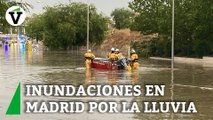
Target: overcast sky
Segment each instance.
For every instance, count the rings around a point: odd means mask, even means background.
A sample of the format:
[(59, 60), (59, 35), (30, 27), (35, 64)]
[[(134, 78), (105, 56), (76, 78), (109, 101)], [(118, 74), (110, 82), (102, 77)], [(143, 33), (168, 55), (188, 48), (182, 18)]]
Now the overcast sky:
[[(99, 12), (103, 13), (105, 15), (110, 16), (110, 13), (116, 8), (121, 8), (123, 7), (128, 8), (128, 2), (133, 1), (131, 0), (89, 0), (89, 3), (94, 4), (96, 7), (98, 11)], [(56, 5), (60, 3), (69, 3), (71, 1), (77, 2), (81, 1), (79, 2), (85, 2), (86, 4), (87, 0), (23, 0), (21, 1), (26, 2), (34, 6), (34, 9), (31, 10), (31, 14), (34, 13), (38, 14), (43, 12), (42, 8), (45, 6), (52, 6)]]

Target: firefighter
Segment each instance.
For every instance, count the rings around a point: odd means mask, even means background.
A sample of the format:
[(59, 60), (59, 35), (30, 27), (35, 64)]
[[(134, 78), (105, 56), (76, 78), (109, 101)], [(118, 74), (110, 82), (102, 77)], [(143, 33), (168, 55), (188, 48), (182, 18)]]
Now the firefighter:
[(107, 57), (109, 60), (109, 61), (113, 63), (116, 59), (115, 48), (111, 48), (111, 53), (108, 54)]
[(138, 56), (133, 48), (131, 51), (130, 61), (132, 65), (132, 69), (138, 69), (140, 64), (139, 64), (138, 60)]
[(87, 51), (88, 52), (84, 54), (85, 60), (85, 64), (87, 69), (91, 68), (91, 64), (93, 59), (95, 59), (95, 55), (92, 53), (90, 49)]
[(124, 58), (124, 57), (120, 51), (118, 50), (120, 49), (116, 49), (115, 51), (117, 61), (118, 60), (122, 58)]

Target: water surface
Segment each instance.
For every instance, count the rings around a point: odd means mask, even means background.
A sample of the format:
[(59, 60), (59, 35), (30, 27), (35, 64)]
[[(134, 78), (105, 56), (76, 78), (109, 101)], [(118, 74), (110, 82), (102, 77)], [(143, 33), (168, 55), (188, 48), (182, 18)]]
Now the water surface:
[[(90, 120), (110, 120), (108, 119), (118, 120), (122, 119), (127, 120), (136, 120), (181, 119), (200, 119), (202, 120), (213, 119), (212, 108), (213, 110), (213, 79), (212, 75), (213, 71), (213, 67), (205, 67), (198, 65), (175, 64), (174, 76), (174, 80), (172, 80), (170, 65), (170, 61), (163, 61), (144, 59), (140, 59), (141, 66), (138, 71), (110, 71), (93, 69), (91, 70), (86, 70), (84, 66), (84, 61), (82, 58), (82, 53), (77, 51), (25, 51), (24, 46), (17, 45), (12, 45), (6, 50), (4, 46), (0, 48), (0, 116), (1, 120), (8, 120), (16, 118), (23, 120), (36, 120), (40, 119), (51, 120), (83, 119)], [(20, 81), (22, 86), (26, 84), (72, 84), (77, 86), (81, 84), (85, 85), (94, 84), (102, 84), (100, 85), (109, 84), (111, 85), (116, 84), (139, 84), (143, 86), (147, 84), (166, 84), (165, 92), (165, 96), (161, 97), (145, 97), (143, 93), (140, 97), (47, 97), (37, 98), (44, 100), (67, 101), (78, 100), (86, 102), (93, 100), (98, 101), (102, 100), (117, 101), (137, 101), (140, 105), (144, 101), (192, 101), (195, 103), (198, 113), (190, 114), (171, 113), (147, 114), (142, 113), (128, 114), (117, 113), (113, 114), (103, 114), (96, 112), (91, 114), (86, 112), (79, 114), (27, 114), (23, 113), (24, 110), (23, 101), (22, 102), (22, 115), (18, 116), (5, 116), (5, 113), (15, 90)], [(22, 87), (22, 100), (29, 99), (24, 96), (24, 87)], [(144, 91), (143, 87), (142, 91)]]

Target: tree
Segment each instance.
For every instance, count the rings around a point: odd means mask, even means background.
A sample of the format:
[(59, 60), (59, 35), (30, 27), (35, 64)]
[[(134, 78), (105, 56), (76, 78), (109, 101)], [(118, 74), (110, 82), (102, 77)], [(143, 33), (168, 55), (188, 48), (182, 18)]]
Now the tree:
[(32, 18), (27, 18), (25, 24), (27, 25), (26, 27), (27, 35), (32, 38), (34, 39), (41, 40), (43, 39), (44, 27), (44, 22), (43, 24), (44, 20), (44, 15), (37, 15), (35, 14), (30, 17)]
[(131, 25), (132, 20), (134, 16), (134, 14), (131, 10), (123, 8), (119, 8), (115, 9), (113, 12), (112, 10), (111, 16), (115, 22), (115, 27), (118, 29), (129, 28)]
[[(213, 55), (213, 45), (212, 41), (213, 37), (212, 30), (211, 30), (213, 23), (213, 18), (212, 14), (213, 10), (212, 8), (213, 4), (212, 0), (182, 0), (178, 1), (175, 1), (175, 55), (182, 56), (190, 56), (201, 57), (205, 55)], [(163, 49), (163, 52), (161, 52), (160, 56), (170, 56), (171, 36), (171, 19), (172, 14), (171, 9), (172, 4), (171, 1), (165, 0), (135, 0), (128, 5), (135, 12), (140, 13), (135, 19), (133, 24), (131, 28), (133, 30), (137, 30), (141, 31), (145, 34), (159, 33), (159, 38), (157, 43), (155, 39), (155, 44), (149, 44), (152, 45), (161, 45), (161, 49)]]
[[(71, 3), (69, 4), (62, 4), (52, 7), (47, 7), (45, 8), (45, 12), (41, 15), (37, 15), (30, 18), (28, 24), (27, 34), (33, 38), (38, 38), (39, 40), (43, 39), (45, 44), (51, 48), (54, 49), (62, 48), (65, 49), (69, 48), (71, 46), (76, 45), (80, 46), (82, 45), (86, 45), (87, 27), (87, 4), (81, 3)], [(102, 41), (104, 36), (107, 29), (106, 18), (96, 12), (96, 8), (92, 5), (90, 5), (90, 38), (90, 43), (100, 44)]]
[(5, 14), (8, 7), (8, 5), (4, 0), (0, 0), (0, 9), (1, 7), (0, 14), (0, 31), (4, 32), (8, 32), (7, 29), (7, 28), (9, 25), (7, 22), (5, 18)]

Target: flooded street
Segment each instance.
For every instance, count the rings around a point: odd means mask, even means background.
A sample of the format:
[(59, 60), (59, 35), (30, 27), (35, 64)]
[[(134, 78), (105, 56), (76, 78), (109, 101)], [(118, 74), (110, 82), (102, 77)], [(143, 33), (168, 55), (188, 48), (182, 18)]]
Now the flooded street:
[[(170, 65), (170, 61), (164, 61), (144, 59), (140, 59), (141, 66), (139, 70), (130, 72), (126, 71), (110, 71), (93, 69), (89, 70), (85, 70), (84, 63), (83, 54), (77, 51), (25, 51), (24, 46), (16, 45), (12, 45), (6, 49), (4, 47), (0, 47), (0, 114), (0, 120), (8, 120), (12, 118), (16, 118), (20, 120), (36, 120), (40, 119), (51, 120), (66, 120), (70, 119), (74, 120), (78, 119), (91, 120), (133, 120), (147, 120), (170, 119), (191, 119), (208, 120), (213, 119), (212, 109), (213, 110), (213, 67), (204, 67), (199, 65), (175, 64), (174, 76), (174, 80), (172, 80)], [(65, 101), (80, 100), (85, 102), (93, 100), (98, 101), (102, 100), (109, 101), (136, 101), (140, 104), (143, 101), (192, 101), (195, 103), (198, 113), (183, 114), (177, 113), (155, 113), (151, 114), (139, 113), (132, 114), (118, 113), (106, 113), (102, 114), (97, 112), (93, 113), (71, 114), (62, 113), (52, 114), (27, 114), (23, 113), (24, 109), (23, 101), (27, 99), (24, 95), (24, 84), (66, 84), (79, 85), (102, 84), (100, 85), (109, 84), (111, 85), (116, 84), (139, 84), (143, 86), (147, 84), (165, 84), (165, 96), (161, 97), (144, 97), (144, 93), (139, 97), (56, 97), (30, 98), (30, 99), (55, 100)], [(19, 82), (21, 82), (22, 106), (22, 114), (19, 116), (6, 116), (5, 113), (16, 88)], [(142, 91), (144, 91), (143, 87)]]

